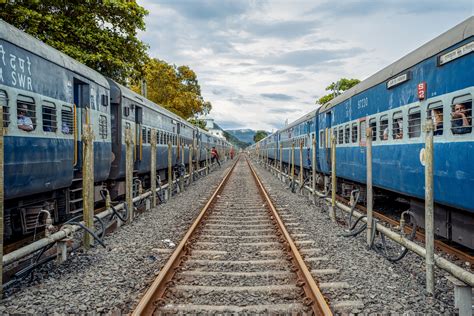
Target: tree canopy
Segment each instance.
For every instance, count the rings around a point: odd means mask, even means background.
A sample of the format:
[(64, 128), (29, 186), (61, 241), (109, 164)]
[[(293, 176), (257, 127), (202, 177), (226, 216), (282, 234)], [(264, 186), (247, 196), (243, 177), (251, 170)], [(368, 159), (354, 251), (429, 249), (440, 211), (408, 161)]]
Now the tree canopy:
[(85, 0), (81, 1), (43, 0), (9, 0), (0, 5), (0, 18), (103, 74), (119, 82), (124, 83), (130, 78), (138, 77), (147, 59), (147, 45), (137, 38), (137, 30), (145, 30), (144, 17), (149, 13), (134, 1), (120, 0), (105, 0), (101, 1)]
[(326, 91), (330, 91), (332, 92), (326, 95), (325, 95), (317, 100), (316, 99), (316, 104), (322, 105), (332, 100), (335, 96), (339, 95), (343, 92), (360, 83), (360, 80), (356, 79), (352, 79), (342, 78), (336, 82), (332, 82), (330, 85), (325, 88)]
[(191, 118), (187, 121), (194, 125), (202, 129), (207, 131), (208, 129), (206, 127), (206, 122), (203, 120), (197, 119), (195, 118)]
[(268, 136), (268, 133), (266, 131), (262, 130), (258, 130), (255, 134), (253, 138), (253, 139), (255, 143), (258, 142)]
[[(201, 94), (201, 89), (194, 71), (187, 66), (181, 66), (171, 65), (162, 60), (154, 59), (150, 59), (144, 68), (144, 74), (147, 85), (147, 98), (186, 119), (194, 117), (200, 114), (208, 114), (212, 107), (210, 102), (204, 100)], [(134, 91), (140, 92), (139, 83), (133, 86)]]

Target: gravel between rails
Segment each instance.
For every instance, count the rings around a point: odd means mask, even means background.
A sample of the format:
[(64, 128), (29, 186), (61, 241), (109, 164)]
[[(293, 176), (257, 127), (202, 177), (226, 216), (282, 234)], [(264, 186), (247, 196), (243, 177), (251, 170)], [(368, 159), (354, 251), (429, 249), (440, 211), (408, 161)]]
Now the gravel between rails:
[(339, 269), (339, 274), (323, 275), (319, 278), (321, 282), (342, 281), (349, 283), (350, 287), (342, 291), (322, 290), (323, 294), (328, 298), (330, 303), (341, 299), (350, 300), (361, 300), (364, 304), (364, 308), (356, 307), (345, 311), (351, 313), (394, 313), (411, 315), (416, 313), (429, 314), (455, 314), (453, 287), (445, 278), (449, 274), (437, 268), (435, 270), (435, 294), (433, 298), (426, 295), (425, 288), (425, 281), (424, 260), (410, 252), (406, 257), (397, 263), (392, 263), (373, 251), (367, 250), (365, 244), (365, 232), (356, 237), (342, 237), (342, 228), (330, 221), (328, 212), (319, 206), (315, 206), (305, 197), (298, 194), (291, 193), (290, 189), (262, 166), (252, 161), (252, 163), (280, 213), (292, 214), (302, 228), (297, 231), (307, 233), (315, 242), (315, 247), (323, 250), (322, 254), (330, 259), (319, 264), (315, 269)]
[(53, 262), (48, 263), (36, 272), (31, 283), (30, 278), (8, 290), (0, 305), (0, 314), (21, 314), (112, 313), (129, 313), (166, 261), (172, 252), (164, 252), (160, 249), (171, 248), (165, 239), (171, 240), (174, 244), (178, 244), (208, 198), (213, 192), (233, 161), (230, 161), (207, 176), (195, 182), (184, 192), (152, 210), (140, 214), (132, 224), (123, 226), (104, 238), (108, 249), (94, 248), (87, 252), (79, 251), (72, 254), (64, 264), (58, 266)]

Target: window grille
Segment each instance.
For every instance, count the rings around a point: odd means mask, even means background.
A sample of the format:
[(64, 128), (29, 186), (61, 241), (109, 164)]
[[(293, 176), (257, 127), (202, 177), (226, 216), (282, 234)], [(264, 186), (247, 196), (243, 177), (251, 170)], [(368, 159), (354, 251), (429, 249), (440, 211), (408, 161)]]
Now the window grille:
[(472, 100), (469, 94), (468, 95), (455, 98), (451, 107), (451, 129), (453, 134), (456, 135), (471, 133), (473, 124), (472, 119)]
[(381, 141), (385, 141), (388, 140), (389, 131), (388, 124), (388, 116), (386, 115), (384, 115), (380, 117), (380, 122), (379, 127), (380, 125), (379, 134), (379, 138)]
[(143, 127), (142, 130), (142, 142), (143, 144), (147, 143), (147, 131), (146, 127)]
[(74, 132), (74, 124), (73, 119), (74, 121), (74, 116), (72, 107), (68, 106), (63, 106), (61, 112), (61, 132), (64, 134), (73, 134)]
[(365, 121), (360, 121), (360, 126), (359, 131), (360, 129), (359, 137), (360, 135), (359, 141), (361, 142), (365, 142), (366, 140), (366, 126), (367, 122), (364, 120)]
[(18, 127), (19, 129), (30, 132), (36, 129), (36, 113), (35, 102), (33, 98), (21, 95), (18, 95), (17, 100), (17, 107)]
[(409, 109), (408, 116), (408, 136), (409, 138), (413, 138), (420, 137), (421, 133), (421, 115), (420, 108), (417, 107)]
[(8, 96), (6, 92), (7, 91), (0, 90), (0, 106), (4, 107), (3, 108), (3, 127), (8, 127), (10, 123), (10, 110), (8, 101)]
[(107, 117), (103, 115), (100, 115), (99, 118), (99, 137), (103, 139), (106, 139), (108, 134), (107, 119)]
[(372, 141), (376, 141), (377, 139), (377, 127), (376, 120), (375, 118), (371, 118), (369, 121), (369, 127), (371, 128), (372, 132)]
[(392, 126), (392, 138), (396, 140), (404, 139), (403, 138), (403, 115), (401, 111), (397, 112), (396, 111), (393, 115)]
[(356, 143), (358, 138), (358, 132), (357, 123), (353, 123), (352, 126), (352, 143)]
[(344, 132), (343, 127), (339, 127), (338, 134), (338, 142), (339, 144), (343, 144), (344, 142)]
[(56, 107), (54, 103), (49, 102), (45, 101), (42, 107), (42, 113), (43, 131), (48, 132), (56, 132), (57, 130), (57, 118)]
[(151, 129), (149, 129), (151, 128), (147, 129), (147, 137), (148, 143), (151, 143)]
[(443, 105), (441, 101), (437, 101), (439, 102), (432, 103), (428, 105), (427, 115), (427, 119), (431, 119), (433, 120), (434, 130), (434, 136), (444, 135), (443, 134), (444, 117), (443, 112)]

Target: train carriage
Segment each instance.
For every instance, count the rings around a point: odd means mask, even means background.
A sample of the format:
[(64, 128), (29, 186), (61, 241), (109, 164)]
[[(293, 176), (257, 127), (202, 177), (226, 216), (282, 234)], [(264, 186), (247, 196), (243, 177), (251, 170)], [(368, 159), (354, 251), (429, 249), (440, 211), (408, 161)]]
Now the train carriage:
[(98, 181), (107, 179), (111, 161), (111, 152), (110, 117), (108, 113), (109, 85), (105, 77), (67, 56), (0, 20), (0, 103), (4, 111), (5, 193), (5, 229), (7, 237), (15, 233), (25, 234), (34, 230), (40, 209), (49, 210), (56, 220), (62, 214), (72, 214), (78, 209), (71, 201), (71, 192), (65, 189), (72, 186), (77, 172), (81, 167), (81, 145), (82, 123), (87, 121), (91, 123), (97, 137), (94, 142), (95, 152), (95, 162), (94, 177)]

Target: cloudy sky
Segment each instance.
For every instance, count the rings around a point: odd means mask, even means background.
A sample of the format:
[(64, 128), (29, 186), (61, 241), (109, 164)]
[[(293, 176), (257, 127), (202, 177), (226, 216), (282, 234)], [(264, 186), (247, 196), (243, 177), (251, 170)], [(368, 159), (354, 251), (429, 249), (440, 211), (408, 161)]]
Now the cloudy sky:
[(225, 129), (247, 128), (272, 130), (282, 127), (286, 119), (292, 121), (315, 108), (315, 100), (324, 94), (326, 86), (342, 77), (364, 79), (474, 14), (474, 0), (363, 0), (359, 1), (285, 0), (138, 0), (149, 12), (146, 22), (148, 29), (140, 34), (141, 39), (150, 45), (151, 56), (179, 65), (188, 65), (197, 73), (203, 97), (214, 105), (210, 115)]

